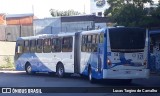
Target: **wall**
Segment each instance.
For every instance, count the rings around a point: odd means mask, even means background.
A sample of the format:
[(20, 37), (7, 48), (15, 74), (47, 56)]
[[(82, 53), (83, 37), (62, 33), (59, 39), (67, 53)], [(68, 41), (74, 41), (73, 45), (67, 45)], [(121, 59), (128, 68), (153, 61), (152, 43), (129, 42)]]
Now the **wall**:
[(0, 65), (7, 63), (4, 61), (4, 58), (9, 57), (10, 58), (12, 63), (13, 63), (15, 51), (15, 44), (17, 43), (13, 42), (6, 42), (0, 41)]
[(15, 40), (19, 37), (32, 36), (33, 36), (33, 26), (27, 26), (13, 25), (1, 25), (0, 28), (0, 41), (17, 41)]
[(107, 24), (105, 23), (95, 23), (95, 29), (98, 29), (107, 27)]
[(34, 35), (43, 34), (56, 34), (60, 32), (73, 32), (90, 30), (94, 30), (96, 28), (97, 30), (97, 27), (101, 28), (106, 27), (106, 23), (108, 22), (108, 18), (104, 17), (97, 17), (94, 15), (79, 15), (77, 16), (68, 16), (53, 18), (37, 19), (35, 19), (33, 23), (34, 29)]
[(34, 35), (43, 34), (55, 34), (61, 32), (61, 19), (59, 18), (47, 18), (43, 19), (35, 19), (33, 23), (34, 29), (33, 28), (34, 32)]
[(62, 22), (62, 32), (76, 32), (86, 30), (93, 29), (94, 27), (94, 22), (92, 21), (82, 21), (80, 22)]

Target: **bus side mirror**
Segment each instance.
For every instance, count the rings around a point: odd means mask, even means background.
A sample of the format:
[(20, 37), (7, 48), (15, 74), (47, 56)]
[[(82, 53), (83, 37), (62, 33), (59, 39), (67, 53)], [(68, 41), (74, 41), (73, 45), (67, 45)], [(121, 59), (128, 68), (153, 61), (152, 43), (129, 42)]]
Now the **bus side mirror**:
[(18, 51), (17, 52), (18, 54), (22, 53), (22, 46), (18, 46)]

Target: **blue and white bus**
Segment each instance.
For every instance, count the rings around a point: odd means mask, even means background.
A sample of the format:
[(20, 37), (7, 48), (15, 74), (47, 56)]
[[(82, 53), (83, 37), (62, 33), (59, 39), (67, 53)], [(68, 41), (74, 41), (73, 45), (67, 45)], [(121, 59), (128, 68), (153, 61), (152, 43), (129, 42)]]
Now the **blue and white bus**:
[(147, 68), (148, 64), (148, 31), (142, 28), (133, 28), (121, 27), (119, 28), (106, 28), (98, 30), (85, 31), (72, 33), (62, 33), (55, 35), (52, 34), (27, 37), (19, 37), (16, 42), (15, 59), (16, 70), (25, 70), (27, 74), (31, 74), (37, 72), (43, 72), (56, 73), (59, 77), (63, 77), (67, 73), (74, 73), (87, 76), (92, 83), (96, 79), (122, 79), (127, 81), (125, 82), (131, 82), (132, 79), (145, 78), (149, 78), (149, 69)]

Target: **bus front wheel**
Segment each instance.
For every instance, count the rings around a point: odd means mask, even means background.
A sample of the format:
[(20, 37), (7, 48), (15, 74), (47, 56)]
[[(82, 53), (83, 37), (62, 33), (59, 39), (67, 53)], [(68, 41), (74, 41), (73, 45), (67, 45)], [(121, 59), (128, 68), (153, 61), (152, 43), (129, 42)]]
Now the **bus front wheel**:
[(64, 73), (64, 68), (63, 64), (58, 64), (56, 69), (56, 73), (58, 76), (58, 77), (62, 78), (63, 77), (65, 72)]

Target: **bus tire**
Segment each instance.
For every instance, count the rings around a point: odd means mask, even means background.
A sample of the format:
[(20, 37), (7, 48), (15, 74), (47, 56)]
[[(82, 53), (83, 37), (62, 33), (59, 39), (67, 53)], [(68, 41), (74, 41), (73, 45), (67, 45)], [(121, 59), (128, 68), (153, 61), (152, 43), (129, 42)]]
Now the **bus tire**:
[(91, 83), (95, 83), (95, 80), (92, 75), (93, 75), (92, 72), (92, 70), (90, 66), (88, 69), (88, 78), (90, 82)]
[(56, 68), (56, 72), (57, 76), (61, 78), (65, 76), (64, 75), (65, 73), (63, 64), (59, 63), (61, 64), (58, 64)]
[(26, 73), (30, 75), (33, 74), (35, 73), (33, 71), (32, 73), (32, 68), (30, 63), (26, 63), (25, 68)]

